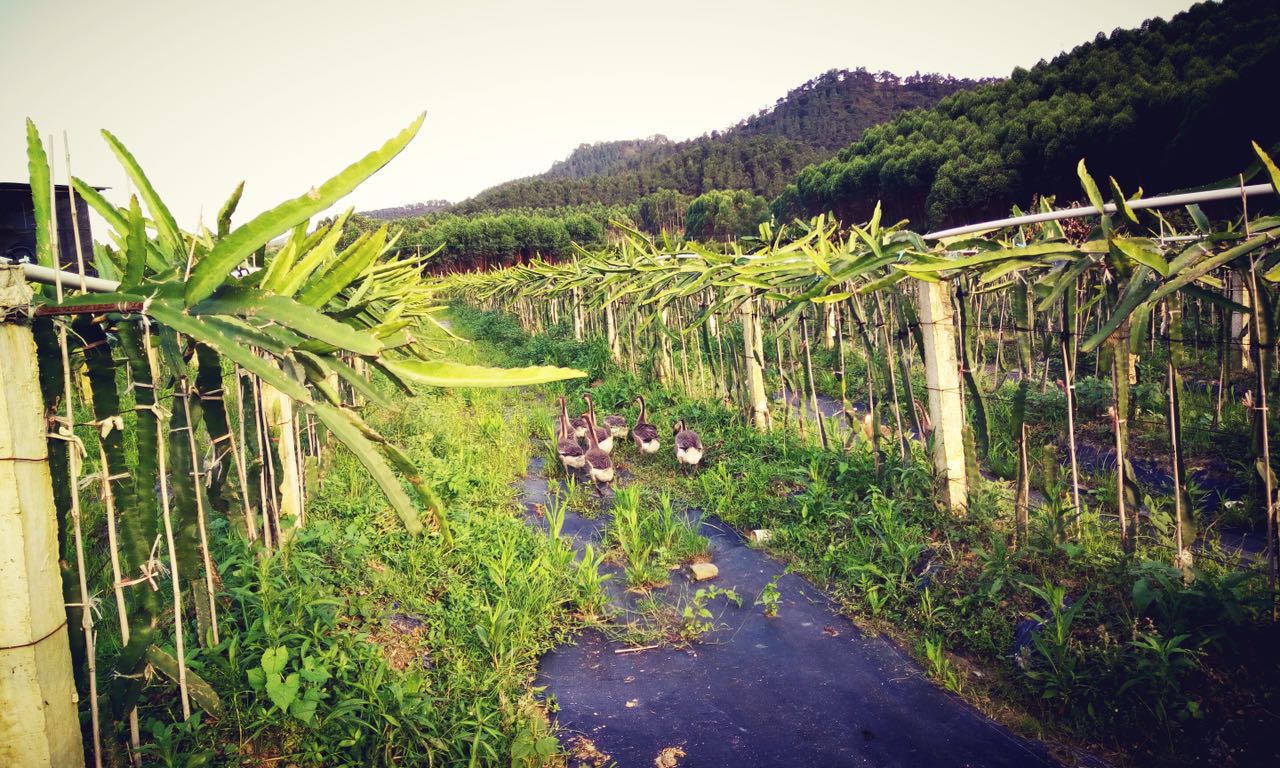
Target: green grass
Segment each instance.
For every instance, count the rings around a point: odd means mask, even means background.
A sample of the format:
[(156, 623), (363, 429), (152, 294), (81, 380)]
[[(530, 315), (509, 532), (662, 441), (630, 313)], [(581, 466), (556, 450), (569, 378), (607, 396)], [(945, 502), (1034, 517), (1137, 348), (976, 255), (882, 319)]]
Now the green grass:
[(519, 391), (422, 392), (393, 413), (367, 407), (364, 415), (378, 431), (405, 448), (446, 501), (455, 546), (448, 548), (436, 532), (410, 537), (358, 460), (336, 445), (309, 496), (306, 524), (279, 553), (260, 559), (221, 521), (214, 522), (224, 599), (221, 616), (223, 643), (216, 648), (188, 651), (191, 668), (211, 682), (223, 699), (223, 715), (178, 728), (159, 724), (176, 719), (173, 712), (143, 708), (143, 720), (157, 731), (152, 749), (160, 763), (176, 765), (233, 764), (362, 765), (471, 765), (540, 764), (555, 752), (553, 736), (530, 685), (538, 657), (604, 611), (598, 554), (580, 565), (566, 540), (536, 532), (524, 522), (512, 482), (528, 465), (531, 425)]
[[(1265, 585), (1256, 572), (1235, 570), (1208, 550), (1188, 577), (1170, 567), (1172, 544), (1156, 524), (1149, 527), (1133, 556), (1120, 551), (1116, 526), (1091, 505), (1077, 518), (1069, 514), (1061, 477), (1042, 477), (1049, 501), (1032, 511), (1030, 536), (1015, 549), (1010, 483), (978, 480), (972, 487), (968, 516), (956, 517), (939, 509), (926, 446), (913, 442), (911, 457), (898, 456), (895, 441), (883, 441), (881, 461), (864, 441), (845, 451), (824, 451), (790, 433), (758, 433), (718, 402), (687, 399), (674, 392), (649, 387), (599, 357), (595, 344), (573, 345), (562, 328), (531, 338), (504, 316), (455, 306), (460, 325), (487, 342), (497, 357), (523, 363), (538, 350), (556, 349), (556, 363), (586, 367), (598, 403), (624, 402), (643, 392), (660, 429), (682, 417), (699, 430), (708, 449), (704, 469), (684, 477), (664, 458), (628, 465), (644, 489), (662, 489), (680, 504), (698, 505), (740, 530), (770, 529), (769, 551), (833, 594), (866, 627), (892, 633), (935, 679), (1021, 731), (1093, 747), (1137, 763), (1179, 764), (1194, 760), (1194, 746), (1215, 729), (1231, 728), (1235, 710), (1266, 711), (1280, 674), (1266, 651)], [(634, 556), (654, 539), (641, 534), (636, 501), (654, 494), (650, 490), (622, 496), (611, 536), (629, 564), (649, 562), (648, 555)], [(655, 599), (651, 617), (632, 617), (626, 627), (638, 645), (672, 629), (654, 618), (672, 607)], [(1055, 428), (1061, 397), (1051, 388), (1036, 405), (1045, 429)], [(1015, 654), (1015, 628), (1026, 619), (1042, 625)], [(582, 381), (551, 386), (549, 392), (575, 397), (588, 385)], [(657, 577), (633, 565), (626, 576), (636, 587)]]

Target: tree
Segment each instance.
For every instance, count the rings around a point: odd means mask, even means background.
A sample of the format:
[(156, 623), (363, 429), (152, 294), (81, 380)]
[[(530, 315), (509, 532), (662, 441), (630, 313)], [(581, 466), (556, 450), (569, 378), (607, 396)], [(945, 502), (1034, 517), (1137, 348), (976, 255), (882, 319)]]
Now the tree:
[(765, 199), (746, 190), (729, 190), (731, 191), (712, 190), (696, 198), (690, 203), (686, 217), (686, 237), (706, 241), (726, 241), (755, 234), (759, 225), (769, 217), (768, 203)]

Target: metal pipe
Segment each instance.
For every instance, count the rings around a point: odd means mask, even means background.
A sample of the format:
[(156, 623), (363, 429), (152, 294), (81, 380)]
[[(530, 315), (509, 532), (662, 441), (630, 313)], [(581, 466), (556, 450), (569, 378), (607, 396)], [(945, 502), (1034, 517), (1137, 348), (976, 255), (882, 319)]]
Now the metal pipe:
[(31, 263), (21, 263), (25, 277), (28, 281), (51, 285), (55, 285), (60, 281), (64, 288), (97, 293), (111, 293), (119, 290), (119, 282), (86, 275), (83, 279), (79, 274), (63, 270), (57, 270)]
[[(1239, 186), (1188, 193), (1183, 193), (1126, 201), (1131, 210), (1185, 205), (1220, 200), (1225, 200), (1262, 194), (1271, 194), (1274, 190), (1270, 184), (1257, 184), (1246, 186)], [(924, 238), (933, 240), (960, 235), (1027, 224), (1091, 216), (1100, 213), (1095, 205), (1049, 212), (1012, 217), (942, 230), (924, 234)], [(1114, 203), (1107, 203), (1102, 209), (1107, 213), (1115, 213), (1117, 209)]]

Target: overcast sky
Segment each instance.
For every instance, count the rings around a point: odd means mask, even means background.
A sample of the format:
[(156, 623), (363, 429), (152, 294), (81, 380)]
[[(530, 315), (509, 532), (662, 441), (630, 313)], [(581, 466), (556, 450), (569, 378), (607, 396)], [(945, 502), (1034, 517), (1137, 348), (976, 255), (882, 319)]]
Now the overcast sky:
[(504, 180), (541, 172), (580, 143), (661, 134), (679, 140), (722, 128), (772, 103), (789, 89), (830, 68), (950, 73), (959, 76), (1002, 76), (1110, 31), (1186, 9), (1189, 0), (894, 0), (818, 0), (702, 2), (682, 0), (520, 2), (493, 0), (327, 2), (322, 0), (68, 2), (61, 0), (0, 0), (0, 181), (25, 181), (24, 117), (33, 117), (44, 134), (55, 133), (60, 168), (63, 130), (69, 134), (75, 173), (121, 199), (125, 178), (96, 132), (107, 127), (131, 149), (186, 229), (203, 213), (206, 224), (239, 179), (248, 181), (239, 219), (303, 192), (396, 133), (423, 109), (429, 114), (419, 137), (401, 156), (348, 199), (360, 210), (438, 198), (459, 200)]

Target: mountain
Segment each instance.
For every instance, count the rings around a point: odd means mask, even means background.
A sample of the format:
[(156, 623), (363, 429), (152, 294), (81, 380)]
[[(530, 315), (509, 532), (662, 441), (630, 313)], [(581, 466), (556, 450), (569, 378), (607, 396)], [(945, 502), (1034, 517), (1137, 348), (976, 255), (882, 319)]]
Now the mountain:
[(579, 145), (566, 159), (555, 162), (541, 177), (555, 179), (578, 179), (593, 175), (606, 174), (623, 168), (631, 161), (641, 156), (658, 152), (672, 143), (668, 138), (659, 134), (644, 139), (622, 140)]
[(452, 204), (446, 200), (430, 200), (399, 206), (358, 212), (357, 216), (380, 221), (388, 221), (426, 215), (447, 209)]
[(858, 139), (867, 128), (888, 121), (899, 114), (915, 108), (932, 106), (942, 99), (962, 89), (995, 80), (962, 80), (943, 75), (917, 73), (901, 79), (891, 73), (860, 70), (831, 70), (790, 91), (772, 106), (737, 124), (730, 132), (744, 136), (777, 135), (834, 152)]
[(1008, 79), (949, 95), (931, 108), (906, 112), (870, 130), (829, 159), (804, 169), (772, 205), (779, 219), (833, 210), (843, 221), (866, 220), (879, 200), (891, 218), (910, 217), (917, 227), (952, 225), (1006, 214), (1013, 204), (1027, 205), (1036, 193), (1080, 198), (1076, 166), (1083, 157), (1095, 178), (1115, 177), (1130, 195), (1141, 183), (1147, 195), (1225, 179), (1255, 162), (1250, 140), (1271, 148), (1280, 138), (1280, 102), (1272, 97), (1280, 67), (1280, 4), (1270, 0), (1229, 0), (1198, 4), (1166, 21), (1152, 18), (1137, 29), (1116, 30), (1029, 69), (1017, 68)]
[(498, 185), (452, 208), (462, 214), (521, 207), (557, 207), (599, 203), (607, 205), (627, 204), (663, 188), (694, 196), (716, 189), (745, 189), (770, 198), (779, 194), (801, 168), (829, 157), (835, 148), (850, 143), (870, 127), (907, 110), (932, 105), (945, 96), (978, 84), (974, 81), (930, 74), (900, 78), (892, 73), (857, 70), (832, 70), (790, 91), (775, 104), (729, 128), (683, 142), (671, 142), (662, 137), (579, 146), (569, 158), (554, 165), (547, 173)]

